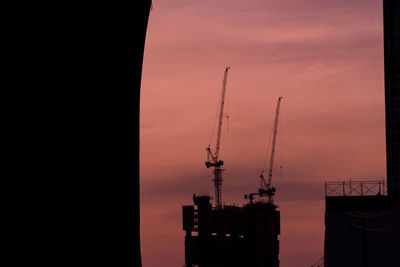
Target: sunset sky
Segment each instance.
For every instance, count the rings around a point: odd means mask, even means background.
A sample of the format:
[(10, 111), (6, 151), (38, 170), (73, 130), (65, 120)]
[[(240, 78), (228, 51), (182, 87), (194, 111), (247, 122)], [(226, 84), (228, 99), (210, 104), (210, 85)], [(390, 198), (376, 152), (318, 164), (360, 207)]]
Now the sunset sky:
[[(225, 66), (230, 66), (227, 88), (225, 113), (229, 114), (229, 133), (224, 120), (220, 157), (224, 162), (222, 196), (225, 203), (246, 204), (243, 195), (258, 190), (258, 174), (263, 166), (274, 118), (277, 98), (283, 96), (277, 142), (275, 170), (272, 183), (277, 189), (275, 200), (281, 213), (280, 255), (281, 267), (309, 266), (323, 257), (324, 227), (324, 182), (348, 180), (381, 180), (386, 178), (384, 112), (384, 85), (382, 0), (160, 0), (153, 0), (153, 8), (150, 13), (144, 57), (141, 96), (141, 248), (144, 267), (175, 267), (184, 265), (184, 232), (182, 228), (181, 205), (192, 205), (192, 194), (214, 194), (212, 169), (205, 168), (206, 152), (220, 95)], [(281, 183), (280, 164), (283, 168)], [(215, 135), (210, 145), (215, 145)]]

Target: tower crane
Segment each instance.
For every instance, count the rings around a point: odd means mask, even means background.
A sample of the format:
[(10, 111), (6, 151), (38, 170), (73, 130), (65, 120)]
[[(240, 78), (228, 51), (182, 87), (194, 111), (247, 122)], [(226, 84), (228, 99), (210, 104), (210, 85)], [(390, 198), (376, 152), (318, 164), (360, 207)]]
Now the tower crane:
[(273, 165), (275, 152), (275, 148), (277, 135), (278, 124), (280, 105), (281, 101), (283, 97), (279, 97), (277, 103), (276, 113), (275, 117), (273, 134), (272, 145), (268, 175), (268, 179), (266, 183), (264, 176), (264, 167), (262, 170), (260, 176), (259, 174), (260, 182), (260, 187), (258, 191), (259, 192), (248, 194), (250, 195), (245, 195), (246, 200), (248, 197), (250, 201), (251, 204), (255, 195), (257, 195), (261, 197), (267, 196), (268, 200), (267, 202), (271, 204), (273, 204), (273, 197), (275, 194), (276, 190), (275, 188), (271, 186), (273, 169)]
[(221, 140), (221, 135), (223, 115), (225, 96), (227, 79), (228, 71), (230, 68), (228, 65), (225, 70), (224, 75), (222, 89), (219, 118), (218, 124), (218, 128), (216, 144), (215, 153), (211, 152), (210, 143), (207, 149), (206, 147), (207, 153), (207, 161), (205, 164), (207, 168), (214, 167), (214, 176), (213, 180), (215, 188), (215, 202), (217, 209), (221, 209), (222, 205), (221, 193), (222, 179), (222, 173), (223, 169), (220, 167), (223, 165), (223, 161), (219, 159), (220, 144)]

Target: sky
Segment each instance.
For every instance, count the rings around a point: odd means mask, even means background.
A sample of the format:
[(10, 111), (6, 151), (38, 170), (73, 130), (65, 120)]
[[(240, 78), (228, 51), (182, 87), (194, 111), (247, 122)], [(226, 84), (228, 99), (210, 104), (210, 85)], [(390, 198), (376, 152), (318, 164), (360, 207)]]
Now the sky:
[(324, 182), (350, 180), (386, 180), (382, 0), (198, 0), (153, 0), (153, 8), (150, 13), (144, 56), (141, 95), (140, 163), (141, 219), (141, 246), (143, 267), (175, 267), (184, 265), (184, 232), (182, 228), (182, 205), (192, 205), (192, 194), (214, 194), (212, 170), (205, 167), (207, 145), (215, 146), (215, 134), (210, 138), (220, 97), (225, 66), (230, 66), (226, 90), (225, 114), (229, 115), (229, 121), (224, 120), (223, 125), (220, 157), (224, 162), (222, 196), (224, 203), (242, 205), (247, 203), (243, 196), (258, 189), (258, 176), (270, 151), (269, 144), (278, 96), (282, 96), (274, 169), (272, 183), (277, 189), (275, 200), (281, 214), (280, 257), (281, 267), (310, 266), (323, 256), (324, 228)]

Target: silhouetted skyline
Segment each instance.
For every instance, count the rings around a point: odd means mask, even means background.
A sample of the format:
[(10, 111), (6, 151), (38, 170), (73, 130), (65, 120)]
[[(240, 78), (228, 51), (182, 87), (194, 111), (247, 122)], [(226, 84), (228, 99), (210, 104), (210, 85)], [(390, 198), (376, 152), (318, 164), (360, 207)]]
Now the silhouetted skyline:
[(383, 180), (386, 176), (383, 63), (382, 0), (357, 1), (277, 0), (271, 1), (202, 1), (194, 2), (169, 0), (155, 2), (150, 16), (143, 67), (141, 117), (141, 220), (142, 258), (144, 267), (167, 266), (181, 266), (184, 262), (184, 246), (180, 205), (190, 204), (192, 193), (213, 194), (212, 173), (204, 167), (207, 146), (220, 90), (221, 68), (229, 64), (231, 68), (225, 111), (230, 115), (229, 132), (224, 128), (222, 157), (225, 163), (223, 194), (225, 202), (244, 203), (243, 195), (257, 188), (259, 171), (263, 164), (268, 134), (272, 129), (276, 96), (285, 96), (285, 105), (282, 109), (280, 132), (277, 145), (276, 166), (283, 165), (283, 184), (278, 171), (273, 178), (273, 183), (277, 188), (276, 200), (281, 211), (280, 261), (282, 266), (309, 266), (323, 256), (324, 226), (324, 193), (323, 182), (352, 179), (365, 180)]

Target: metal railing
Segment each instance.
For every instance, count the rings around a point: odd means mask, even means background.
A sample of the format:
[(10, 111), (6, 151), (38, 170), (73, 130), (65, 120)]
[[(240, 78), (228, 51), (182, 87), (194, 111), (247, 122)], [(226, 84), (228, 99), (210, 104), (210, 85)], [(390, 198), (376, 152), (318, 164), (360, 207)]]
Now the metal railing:
[(351, 181), (336, 182), (325, 182), (325, 196), (364, 196), (383, 195), (387, 195), (387, 182), (383, 180), (381, 181)]

